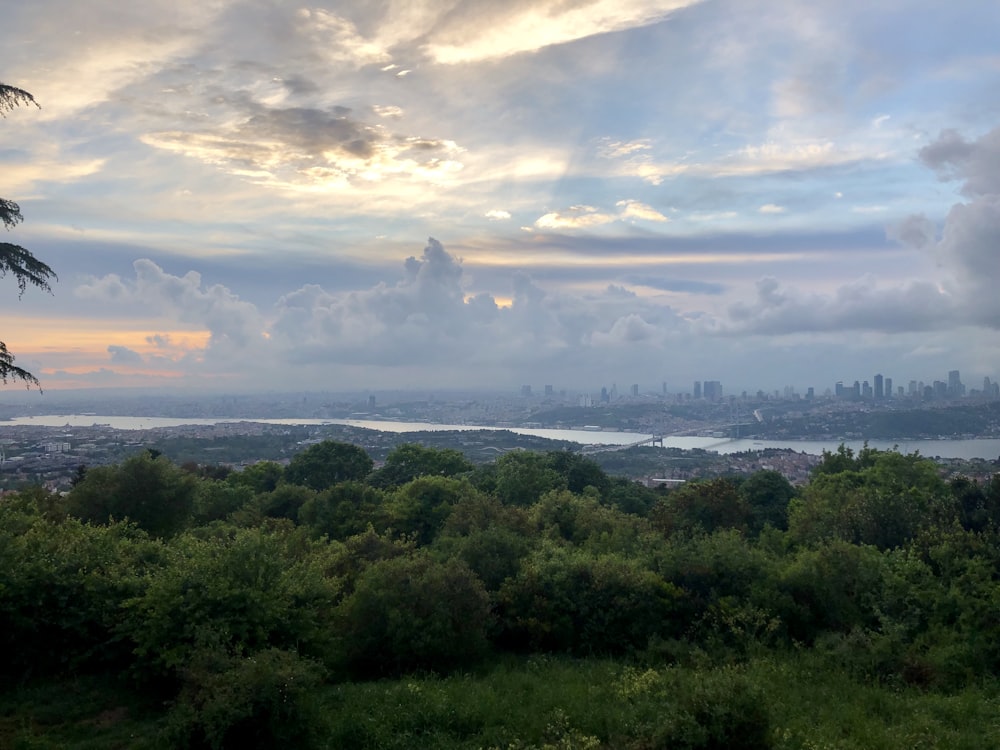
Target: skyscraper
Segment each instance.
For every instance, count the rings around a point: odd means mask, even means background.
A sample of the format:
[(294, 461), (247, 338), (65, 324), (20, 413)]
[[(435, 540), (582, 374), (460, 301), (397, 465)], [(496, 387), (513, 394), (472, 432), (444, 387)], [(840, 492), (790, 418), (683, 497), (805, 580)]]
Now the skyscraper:
[(964, 395), (964, 386), (961, 382), (960, 371), (956, 370), (948, 372), (947, 396), (955, 398), (960, 397)]
[(876, 374), (874, 377), (874, 398), (881, 401), (884, 397), (884, 377), (880, 374)]
[(714, 401), (720, 400), (722, 397), (722, 387), (720, 381), (705, 381), (704, 386), (704, 396), (707, 400)]
[(884, 383), (884, 390), (885, 398), (890, 399), (893, 397), (893, 382), (892, 378), (885, 378)]
[(693, 396), (696, 399), (700, 399), (702, 396), (702, 381), (694, 381)]

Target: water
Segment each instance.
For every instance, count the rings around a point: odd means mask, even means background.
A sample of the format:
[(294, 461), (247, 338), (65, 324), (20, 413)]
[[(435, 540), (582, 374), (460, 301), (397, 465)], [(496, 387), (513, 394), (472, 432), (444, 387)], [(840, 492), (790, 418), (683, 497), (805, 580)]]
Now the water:
[[(0, 423), (0, 432), (4, 425), (18, 426), (75, 427), (101, 425), (123, 430), (141, 430), (188, 425), (214, 425), (232, 422), (254, 422), (277, 425), (315, 425), (336, 424), (389, 432), (501, 430), (505, 429), (518, 434), (596, 445), (627, 445), (652, 437), (648, 434), (628, 432), (527, 428), (501, 428), (486, 426), (376, 420), (286, 418), (278, 419), (198, 418), (134, 417), (71, 414), (19, 417)], [(896, 449), (904, 453), (918, 452), (922, 455), (931, 457), (996, 460), (1000, 455), (1000, 439), (947, 439), (933, 440), (867, 441), (870, 447), (882, 450)], [(817, 455), (825, 451), (836, 451), (841, 441), (789, 440), (783, 441), (670, 436), (663, 439), (664, 446), (685, 449), (704, 449), (724, 454), (769, 448), (788, 449)], [(864, 440), (842, 441), (855, 452), (863, 447)]]
[(503, 428), (488, 426), (378, 420), (291, 418), (268, 419), (134, 417), (129, 416), (73, 415), (48, 415), (13, 418), (5, 422), (0, 422), (0, 431), (4, 426), (81, 427), (100, 425), (122, 430), (143, 430), (194, 425), (209, 426), (226, 423), (250, 422), (277, 425), (344, 425), (387, 432), (403, 433), (426, 431), (452, 431), (507, 430), (519, 434), (586, 444), (615, 445), (627, 445), (649, 438), (649, 434), (625, 432), (528, 428)]

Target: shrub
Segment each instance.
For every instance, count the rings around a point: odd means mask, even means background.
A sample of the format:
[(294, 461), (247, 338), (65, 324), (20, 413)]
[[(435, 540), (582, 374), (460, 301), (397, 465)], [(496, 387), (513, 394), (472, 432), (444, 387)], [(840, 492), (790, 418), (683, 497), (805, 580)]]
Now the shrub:
[(436, 562), (423, 554), (378, 562), (360, 574), (354, 591), (340, 606), (340, 624), (346, 665), (353, 674), (360, 676), (398, 674), (416, 670), (448, 671), (473, 665), (483, 657), (488, 649), (487, 632), (490, 622), (489, 599), (481, 581), (461, 561)]
[(614, 654), (645, 647), (651, 637), (675, 633), (681, 625), (676, 619), (680, 591), (655, 574), (618, 555), (598, 556), (548, 544), (523, 562), (519, 574), (502, 585), (498, 598), (502, 642), (517, 650), (567, 652), (578, 654)]
[(57, 674), (101, 665), (119, 668), (127, 657), (127, 649), (117, 643), (114, 631), (119, 605), (141, 589), (144, 574), (159, 563), (162, 551), (160, 546), (130, 524), (118, 523), (96, 528), (70, 518), (56, 525), (37, 516), (21, 516), (19, 524), (12, 519), (4, 502), (0, 505), (0, 643), (5, 657), (0, 665), (0, 676), (17, 679), (31, 676)]
[(194, 655), (211, 648), (222, 654), (247, 655), (271, 648), (294, 648), (316, 657), (325, 657), (330, 636), (328, 618), (339, 596), (339, 582), (324, 575), (323, 569), (327, 562), (323, 547), (296, 549), (297, 538), (258, 529), (240, 529), (228, 536), (199, 540), (185, 534), (172, 545), (170, 564), (156, 575), (142, 594), (125, 602), (126, 615), (120, 630), (134, 645), (140, 678), (174, 677), (189, 666)]
[(204, 652), (197, 655), (183, 672), (183, 687), (169, 714), (162, 739), (171, 747), (243, 748), (311, 748), (321, 734), (322, 719), (310, 694), (322, 681), (323, 671), (319, 665), (288, 651), (267, 649), (246, 657), (230, 656), (216, 652)]

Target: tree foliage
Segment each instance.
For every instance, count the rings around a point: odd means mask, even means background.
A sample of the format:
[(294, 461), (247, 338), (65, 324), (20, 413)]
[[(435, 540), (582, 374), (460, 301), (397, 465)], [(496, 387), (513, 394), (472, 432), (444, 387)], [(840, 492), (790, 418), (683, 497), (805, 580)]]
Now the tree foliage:
[(400, 486), (421, 476), (436, 476), (451, 477), (471, 472), (475, 467), (461, 452), (453, 449), (442, 449), (422, 446), (418, 444), (403, 444), (393, 449), (386, 458), (385, 464), (371, 475), (368, 481), (372, 486), (387, 489)]
[[(48, 265), (34, 257), (31, 252), (16, 244), (0, 242), (0, 278), (13, 275), (21, 297), (29, 285), (51, 292), (50, 281), (56, 278), (54, 271)], [(14, 364), (15, 358), (4, 342), (0, 340), (0, 383), (6, 384), (10, 381), (20, 381), (29, 387), (39, 385), (37, 378), (28, 371)], [(21, 89), (0, 83), (0, 117), (18, 105), (37, 104), (31, 94)], [(0, 198), (0, 221), (8, 231), (23, 220), (19, 205), (8, 199)]]
[(287, 482), (306, 486), (317, 491), (321, 491), (341, 482), (354, 480), (361, 481), (372, 471), (373, 462), (369, 455), (360, 447), (338, 441), (326, 440), (309, 447), (295, 455), (285, 470), (284, 477)]
[(150, 453), (145, 451), (128, 459), (118, 466), (95, 467), (87, 471), (86, 475), (71, 491), (66, 499), (66, 507), (70, 514), (82, 520), (101, 524), (116, 520), (130, 520), (154, 536), (166, 537), (177, 533), (186, 526), (195, 508), (195, 501), (199, 483), (196, 478), (173, 464), (164, 456), (153, 458)]

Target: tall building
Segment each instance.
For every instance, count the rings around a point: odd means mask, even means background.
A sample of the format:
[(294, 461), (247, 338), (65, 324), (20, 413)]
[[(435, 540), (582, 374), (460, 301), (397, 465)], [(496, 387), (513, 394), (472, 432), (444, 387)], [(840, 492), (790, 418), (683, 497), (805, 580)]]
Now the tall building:
[(639, 395), (639, 384), (633, 384), (630, 389), (631, 396), (636, 399)]
[(552, 397), (554, 394), (554, 389), (553, 385), (548, 384), (544, 386), (544, 395), (547, 397)]
[(720, 381), (704, 381), (703, 394), (706, 399), (712, 401), (722, 400), (722, 387)]
[(532, 394), (532, 389), (531, 385), (521, 385), (521, 397), (530, 397)]
[(694, 381), (693, 396), (696, 400), (702, 398), (702, 381)]
[(965, 388), (961, 381), (960, 375), (960, 371), (956, 370), (948, 372), (947, 395), (950, 397), (956, 398), (964, 395)]
[(884, 377), (880, 374), (876, 374), (874, 377), (874, 398), (881, 401), (884, 397)]
[(886, 399), (891, 399), (893, 396), (893, 382), (892, 378), (885, 378), (884, 383), (884, 393)]

